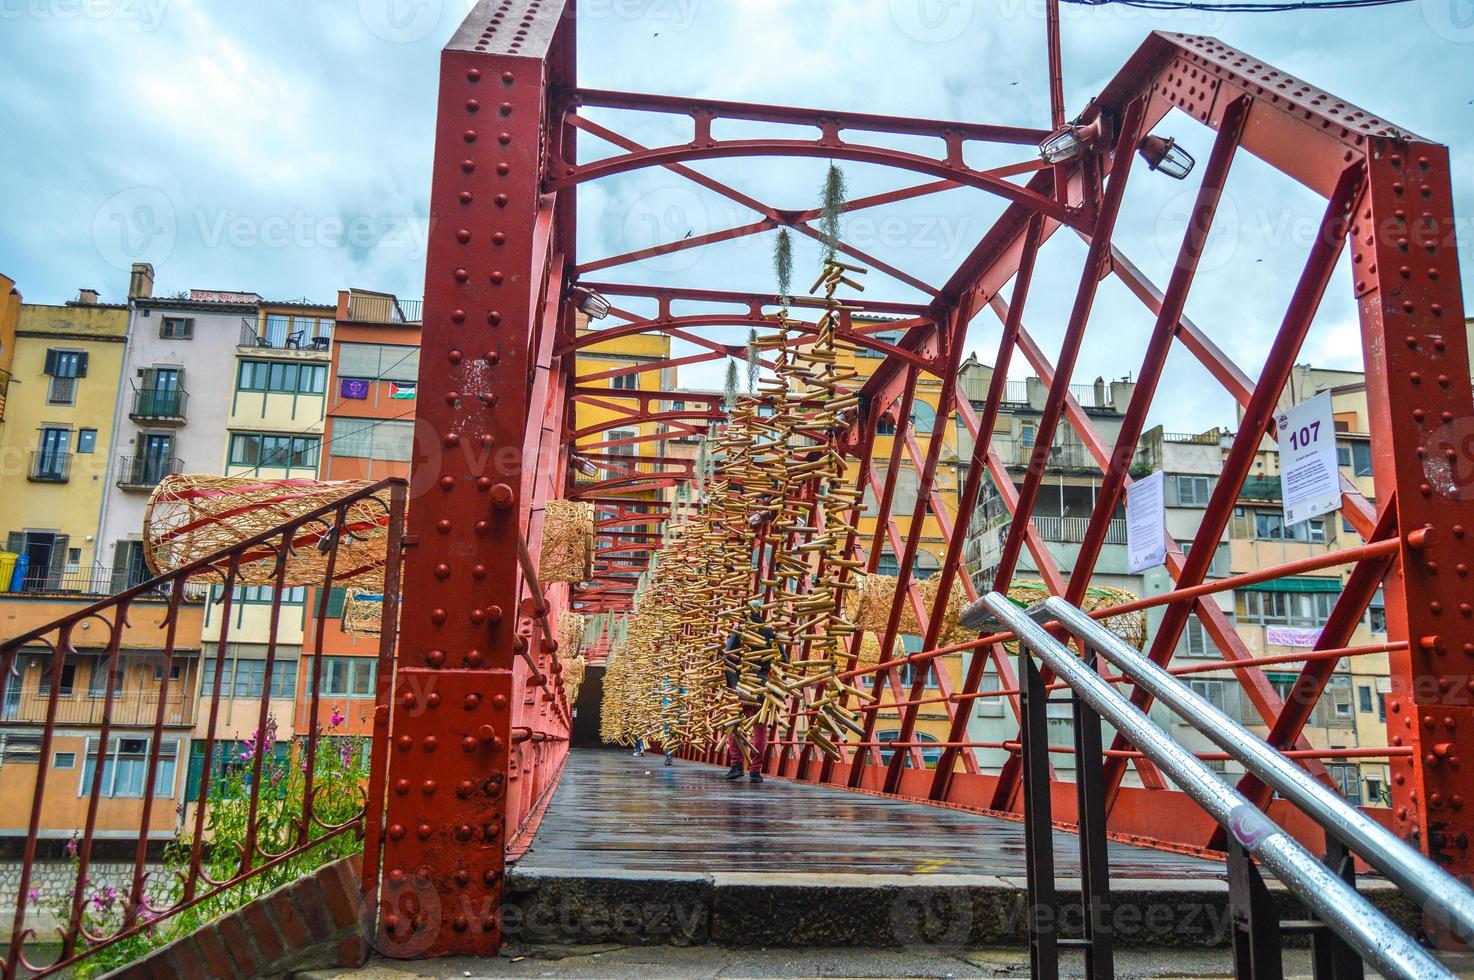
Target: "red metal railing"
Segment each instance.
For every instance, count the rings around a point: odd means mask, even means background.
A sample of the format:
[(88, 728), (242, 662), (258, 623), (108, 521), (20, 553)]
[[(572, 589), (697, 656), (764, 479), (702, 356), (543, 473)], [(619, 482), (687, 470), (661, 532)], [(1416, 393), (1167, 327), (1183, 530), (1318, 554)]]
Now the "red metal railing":
[[(319, 724), (288, 736), (271, 716), (274, 672), (291, 654), (279, 630), (292, 543), (304, 528), (321, 528), (324, 540), (340, 542), (350, 506), (370, 497), (386, 508), (391, 549), (384, 599), (386, 622), (392, 622), (397, 601), (398, 553), (408, 492), (404, 480), (384, 480), (188, 565), (138, 585), (0, 644), (0, 675), (7, 687), (20, 682), (23, 658), (41, 657), (49, 673), (45, 684), (4, 700), (18, 722), (34, 718), (40, 730), (16, 905), (2, 977), (52, 974), (144, 935), (156, 936), (187, 910), (218, 913), (229, 903), (353, 846), (345, 835), (368, 839), (366, 868), (375, 868), (384, 797), (385, 737), (374, 738), (367, 775), (361, 770), (354, 742)], [(178, 652), (180, 615), (187, 594), (209, 585), (220, 589), (217, 650), (228, 649), (243, 558), (259, 556), (264, 548), (278, 554), (260, 694), (254, 699), (254, 731), (247, 737), (222, 714), (222, 701), (233, 700), (222, 681), (225, 657), (213, 657), (214, 682), (189, 739), (173, 733), (166, 750), (166, 730), (196, 720), (179, 715), (179, 705), (195, 703), (197, 654)], [(162, 647), (141, 657), (154, 663), (157, 687), (141, 697), (121, 692), (123, 666), (140, 662), (138, 650), (123, 651), (131, 620), (157, 614), (163, 594)], [(103, 643), (86, 719), (70, 716), (67, 702), (85, 694), (66, 673), (84, 628), (90, 646)], [(42, 837), (64, 835), (76, 831), (66, 848), (71, 887), (60, 894), (41, 894)], [(377, 715), (387, 720), (387, 697), (394, 671), (395, 633), (386, 629), (379, 643)], [(105, 847), (116, 861), (119, 837), (132, 870), (115, 885), (92, 878)], [(335, 547), (329, 552), (317, 593), (321, 620), (334, 582)], [(321, 630), (311, 648), (299, 655), (314, 666), (302, 676), (319, 677), (322, 658)], [(77, 786), (59, 784), (63, 774), (81, 769)], [(310, 699), (316, 719), (320, 685), (314, 684)], [(8, 763), (7, 782), (19, 776), (17, 764)], [(237, 690), (233, 710), (245, 704)]]

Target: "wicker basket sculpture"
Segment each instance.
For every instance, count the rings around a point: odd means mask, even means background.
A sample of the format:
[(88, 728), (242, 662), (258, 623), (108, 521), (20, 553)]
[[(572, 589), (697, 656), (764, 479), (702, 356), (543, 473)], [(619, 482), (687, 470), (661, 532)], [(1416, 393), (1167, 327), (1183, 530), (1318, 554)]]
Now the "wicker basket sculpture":
[(382, 631), (383, 594), (350, 588), (346, 592), (341, 620), (341, 627), (344, 632), (357, 636), (380, 636)]
[(565, 611), (560, 614), (557, 639), (558, 643), (558, 657), (566, 663), (579, 657), (584, 633), (587, 623), (586, 616), (573, 612)]
[[(859, 577), (858, 588), (854, 590), (847, 606), (847, 615), (859, 628), (878, 635), (884, 632), (896, 595), (898, 580), (895, 576), (872, 574)], [(954, 576), (944, 616), (940, 638), (952, 637), (959, 629), (959, 617), (967, 601), (965, 590), (960, 578)], [(912, 603), (904, 600), (898, 633), (920, 635), (922, 631)], [(929, 611), (934, 604), (940, 583), (940, 576), (934, 575), (919, 582), (918, 588), (924, 607)]]
[[(1124, 641), (1139, 650), (1144, 649), (1147, 633), (1146, 612), (1138, 610), (1107, 617), (1100, 621), (1102, 625)], [(1080, 608), (1087, 613), (1135, 601), (1138, 597), (1129, 591), (1103, 586), (1092, 586), (1086, 589)], [(1013, 580), (1007, 594), (1009, 600), (1022, 607), (1028, 607), (1049, 598), (1052, 594), (1044, 582), (1036, 580)], [(1010, 641), (1005, 645), (1012, 652), (1017, 652), (1017, 641)]]
[(563, 500), (548, 501), (545, 507), (538, 574), (540, 582), (545, 585), (557, 582), (577, 583), (592, 580), (595, 551), (595, 511), (592, 503)]
[[(361, 481), (322, 482), (304, 479), (281, 480), (197, 475), (173, 475), (165, 478), (152, 494), (144, 516), (144, 557), (151, 572), (156, 575), (176, 570), (202, 558), (230, 548), (262, 532), (319, 509), (371, 485)], [(382, 586), (389, 519), (388, 498), (373, 496), (360, 499), (348, 507), (334, 567), (333, 585)], [(334, 532), (332, 517), (303, 523), (286, 549), (286, 587), (323, 585)], [(263, 545), (246, 553), (239, 562), (237, 581), (242, 584), (265, 585), (275, 584), (279, 556), (275, 547)]]

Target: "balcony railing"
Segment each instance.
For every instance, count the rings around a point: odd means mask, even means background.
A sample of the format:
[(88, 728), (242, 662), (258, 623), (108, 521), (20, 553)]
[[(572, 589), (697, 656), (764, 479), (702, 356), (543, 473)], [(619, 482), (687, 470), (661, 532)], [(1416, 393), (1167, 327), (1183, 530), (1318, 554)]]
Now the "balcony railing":
[(65, 483), (69, 480), (72, 453), (47, 450), (32, 451), (29, 473), (29, 481), (36, 482)]
[[(106, 699), (105, 692), (74, 689), (69, 693), (64, 691), (56, 700), (56, 723), (62, 725), (97, 725), (101, 723)], [(114, 694), (111, 717), (112, 724), (125, 726), (152, 725), (159, 714), (160, 700), (157, 692), (125, 692)], [(49, 691), (22, 691), (18, 700), (8, 700), (0, 709), (0, 719), (7, 723), (24, 724), (45, 724), (50, 700)], [(162, 720), (165, 726), (186, 727), (194, 724), (196, 699), (190, 694), (169, 694), (164, 700)]]
[(356, 322), (393, 324), (393, 323), (416, 324), (422, 321), (423, 300), (400, 299), (390, 295), (352, 293), (349, 298), (348, 319)]
[(119, 474), (117, 480), (117, 486), (123, 489), (151, 489), (159, 484), (165, 477), (183, 472), (183, 460), (176, 457), (165, 458), (150, 456), (124, 456), (119, 458)]
[[(99, 566), (54, 574), (47, 568), (29, 568), (21, 584), (20, 593), (38, 596), (52, 595), (61, 596), (108, 596), (124, 588), (130, 588), (148, 579), (147, 569), (139, 569), (132, 575)], [(186, 586), (184, 596), (186, 602), (203, 601), (209, 591), (206, 584), (191, 582)], [(8, 591), (9, 582), (0, 583), (0, 594), (15, 594)], [(153, 598), (150, 594), (142, 598)]]
[[(1098, 469), (1096, 461), (1083, 446), (1072, 444), (1062, 444), (1051, 447), (1046, 460), (1046, 469)], [(1025, 467), (1031, 464), (1035, 450), (1035, 444), (1018, 440), (999, 444), (1000, 455), (1004, 457), (1007, 465)]]
[(130, 418), (158, 423), (163, 422), (183, 422), (186, 417), (188, 393), (179, 389), (142, 388), (135, 391), (133, 403), (130, 413)]
[[(1082, 543), (1090, 524), (1090, 517), (1063, 517), (1035, 516), (1032, 520), (1044, 541), (1063, 543)], [(1126, 523), (1124, 519), (1112, 519), (1109, 523), (1104, 544), (1125, 544), (1127, 540), (1126, 531)]]
[(324, 332), (311, 337), (305, 328), (298, 328), (286, 323), (259, 323), (256, 319), (242, 317), (238, 346), (262, 350), (282, 350), (327, 353), (331, 347), (331, 335)]

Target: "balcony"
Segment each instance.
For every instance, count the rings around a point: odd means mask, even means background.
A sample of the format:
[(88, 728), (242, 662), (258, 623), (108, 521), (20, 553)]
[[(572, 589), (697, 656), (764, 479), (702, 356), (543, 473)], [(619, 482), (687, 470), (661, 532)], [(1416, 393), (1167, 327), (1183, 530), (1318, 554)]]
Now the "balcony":
[(181, 424), (185, 423), (188, 397), (187, 392), (177, 389), (166, 389), (145, 388), (136, 390), (129, 416), (132, 420), (157, 424)]
[[(64, 687), (62, 695), (56, 699), (56, 723), (60, 725), (96, 726), (102, 722), (105, 699), (103, 693), (77, 689), (68, 692)], [(158, 715), (160, 699), (157, 691), (133, 692), (125, 691), (114, 695), (110, 722), (116, 726), (152, 726)], [(33, 688), (22, 692), (19, 698), (8, 698), (0, 711), (0, 721), (21, 725), (46, 723), (50, 694), (40, 694)], [(170, 683), (175, 688), (163, 701), (163, 723), (165, 727), (188, 727), (194, 724), (196, 698), (179, 690), (180, 680)]]
[(28, 477), (31, 482), (46, 483), (66, 483), (69, 479), (72, 453), (48, 450), (32, 451)]
[(242, 318), (238, 346), (258, 351), (275, 351), (326, 354), (331, 350), (332, 339), (330, 334), (309, 335), (307, 328), (270, 319), (264, 324), (252, 318)]
[[(1082, 543), (1091, 521), (1088, 517), (1064, 517), (1034, 516), (1033, 522), (1044, 541), (1060, 543)], [(1107, 544), (1125, 544), (1127, 540), (1126, 523), (1125, 519), (1111, 519), (1103, 542)]]
[(348, 319), (355, 322), (386, 324), (417, 324), (422, 322), (423, 300), (400, 299), (392, 295), (355, 292), (350, 293), (348, 305)]
[[(1076, 444), (1059, 444), (1051, 447), (1046, 460), (1046, 470), (1088, 470), (1099, 471), (1095, 459), (1083, 446)], [(1031, 464), (1036, 444), (1020, 440), (995, 444), (1006, 465), (1013, 467), (1027, 467)]]
[(183, 460), (177, 457), (125, 456), (119, 458), (119, 472), (116, 484), (119, 488), (126, 490), (150, 490), (155, 487), (166, 477), (182, 472)]

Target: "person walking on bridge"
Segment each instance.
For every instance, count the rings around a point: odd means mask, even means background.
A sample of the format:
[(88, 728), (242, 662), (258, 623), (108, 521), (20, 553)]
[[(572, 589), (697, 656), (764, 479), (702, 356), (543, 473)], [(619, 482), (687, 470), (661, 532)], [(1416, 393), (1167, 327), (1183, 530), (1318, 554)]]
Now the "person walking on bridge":
[[(761, 706), (761, 697), (745, 694), (739, 683), (745, 671), (754, 683), (750, 686), (760, 690), (766, 685), (771, 669), (771, 660), (764, 659), (755, 663), (747, 662), (743, 656), (743, 638), (735, 629), (728, 637), (723, 654), (726, 684), (737, 698), (741, 707), (741, 715), (728, 729), (727, 748), (729, 768), (724, 778), (728, 780), (740, 780), (746, 768), (750, 782), (760, 783), (764, 780), (761, 772), (767, 744), (767, 726), (759, 721), (753, 721), (750, 758), (744, 760), (743, 741), (740, 730), (745, 721), (757, 715)], [(761, 637), (766, 648), (783, 651), (774, 631), (764, 625), (759, 610), (755, 607), (749, 615), (756, 634)]]

